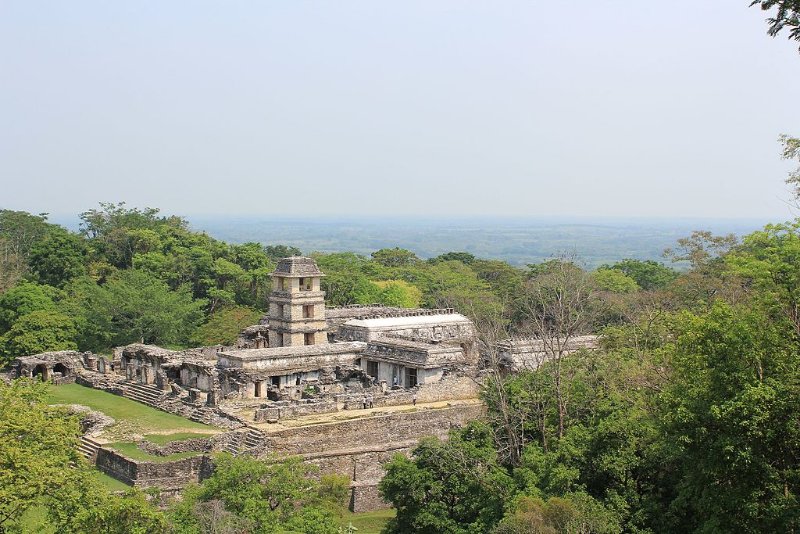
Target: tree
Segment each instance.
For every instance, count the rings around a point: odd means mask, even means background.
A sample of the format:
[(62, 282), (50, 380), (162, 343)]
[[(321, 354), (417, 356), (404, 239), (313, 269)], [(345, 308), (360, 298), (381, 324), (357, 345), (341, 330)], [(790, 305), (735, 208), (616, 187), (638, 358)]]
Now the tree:
[(745, 284), (758, 290), (757, 298), (771, 307), (778, 310), (794, 324), (796, 333), (800, 336), (800, 218), (792, 223), (767, 225), (764, 230), (755, 232), (745, 237), (741, 247), (726, 257), (726, 262), (732, 271), (745, 279)]
[(86, 273), (85, 263), (87, 254), (87, 246), (81, 237), (60, 229), (52, 231), (43, 239), (31, 247), (29, 260), (30, 268), (38, 282), (56, 287), (62, 287), (70, 280)]
[(473, 254), (466, 252), (448, 252), (427, 260), (431, 263), (437, 263), (443, 261), (459, 261), (467, 265), (472, 265), (477, 259)]
[(281, 245), (268, 245), (264, 247), (264, 251), (268, 258), (270, 260), (275, 263), (281, 259), (294, 256), (299, 256), (302, 254), (301, 250), (293, 246)]
[(596, 285), (599, 290), (623, 294), (636, 292), (640, 288), (634, 279), (617, 270), (612, 269), (600, 268), (592, 273), (593, 278)]
[(56, 309), (56, 300), (62, 297), (59, 291), (49, 286), (32, 283), (21, 283), (0, 296), (0, 334), (10, 329), (19, 317), (35, 311), (52, 310)]
[(206, 322), (198, 327), (192, 335), (191, 340), (192, 345), (205, 346), (221, 344), (230, 346), (235, 344), (239, 333), (246, 327), (257, 324), (264, 313), (247, 307), (235, 306), (220, 309), (211, 315)]
[(605, 265), (598, 269), (612, 269), (620, 272), (633, 279), (640, 288), (648, 291), (666, 288), (670, 283), (678, 277), (678, 272), (656, 261), (650, 260), (624, 259), (612, 265)]
[(422, 297), (422, 293), (417, 287), (402, 280), (389, 280), (373, 282), (379, 289), (377, 293), (375, 301), (383, 305), (410, 308), (419, 308)]
[(76, 419), (68, 416), (61, 409), (47, 406), (47, 385), (30, 380), (20, 379), (8, 384), (0, 380), (0, 531), (4, 531), (16, 522), (28, 508), (49, 497), (55, 499), (62, 494), (62, 488), (78, 486), (85, 470), (85, 461), (78, 451), (79, 426)]
[(413, 252), (406, 249), (396, 247), (391, 249), (387, 248), (381, 249), (371, 254), (374, 261), (385, 267), (407, 267), (419, 262), (420, 260)]
[(735, 307), (718, 301), (708, 313), (701, 315), (683, 314), (678, 323), (681, 327), (672, 357), (673, 377), (661, 400), (662, 417), (667, 433), (665, 447), (673, 456), (681, 476), (670, 515), (682, 522), (668, 527), (675, 531), (731, 532), (792, 532), (800, 528), (797, 498), (800, 490), (800, 431), (796, 423), (800, 407), (800, 366), (793, 326), (787, 319), (775, 320), (759, 306)]
[[(169, 513), (177, 533), (215, 532), (216, 525), (227, 528), (231, 525), (248, 526), (254, 531), (267, 533), (274, 532), (297, 531), (312, 534), (338, 534), (336, 513), (343, 503), (331, 501), (329, 489), (331, 485), (317, 482), (310, 477), (313, 468), (296, 457), (280, 461), (274, 460), (264, 461), (222, 454), (217, 459), (213, 475), (198, 485), (186, 489), (182, 501), (174, 505)], [(334, 499), (345, 499), (340, 491)], [(341, 484), (332, 484), (340, 488), (347, 486)]]
[[(783, 158), (789, 160), (795, 160), (800, 161), (800, 138), (795, 138), (783, 135), (779, 137), (783, 145)], [(792, 187), (792, 192), (795, 202), (796, 203), (800, 203), (800, 166), (796, 169), (792, 170), (786, 180), (786, 183)]]
[(576, 336), (587, 333), (592, 328), (598, 309), (594, 283), (589, 275), (566, 258), (552, 260), (532, 268), (533, 276), (526, 286), (521, 301), (526, 331), (542, 342), (546, 360), (552, 361), (552, 385), (555, 391), (558, 410), (558, 438), (563, 437), (565, 428), (567, 401), (563, 387), (562, 362), (569, 349), (571, 343)]
[(32, 312), (22, 316), (14, 324), (11, 329), (0, 337), (0, 364), (5, 363), (18, 356), (36, 354), (49, 351), (70, 350), (76, 350), (78, 347), (76, 343), (77, 331), (74, 321), (70, 317), (52, 310), (43, 310)]
[(321, 289), (326, 292), (326, 301), (334, 305), (367, 304), (376, 302), (378, 295), (377, 288), (363, 272), (369, 260), (361, 256), (351, 253), (336, 253), (332, 254), (315, 255), (314, 258), (320, 268), (326, 275), (321, 281)]
[(522, 496), (514, 503), (513, 512), (507, 515), (491, 533), (495, 534), (567, 534), (576, 533), (591, 534), (616, 533), (621, 531), (621, 526), (616, 517), (593, 498), (583, 493), (576, 493), (563, 497), (552, 497), (545, 501), (540, 498)]
[(411, 460), (399, 454), (386, 466), (386, 474), (379, 485), (380, 493), (397, 509), (397, 515), (386, 528), (385, 533), (445, 533), (456, 534), (489, 531), (503, 516), (504, 504), (515, 494), (512, 479), (498, 463), (491, 432), (485, 425), (474, 421), (462, 430), (452, 431), (447, 443), (431, 437), (423, 439), (413, 452)]
[(125, 270), (119, 272), (110, 279), (100, 294), (94, 295), (99, 301), (87, 303), (108, 318), (111, 331), (111, 344), (116, 345), (123, 345), (135, 342), (150, 343), (165, 345), (185, 343), (203, 318), (204, 301), (192, 300), (190, 288), (184, 286), (175, 291), (170, 291), (166, 284), (145, 272), (134, 270)]
[(769, 27), (768, 34), (775, 37), (785, 29), (789, 32), (788, 38), (793, 40), (800, 41), (800, 0), (753, 0), (749, 6), (759, 6), (762, 10), (767, 11), (777, 7), (776, 15), (768, 18)]
[(165, 515), (146, 500), (145, 496), (141, 491), (131, 490), (122, 496), (105, 494), (95, 495), (92, 503), (81, 507), (75, 516), (64, 522), (62, 530), (84, 534), (146, 534), (169, 531)]

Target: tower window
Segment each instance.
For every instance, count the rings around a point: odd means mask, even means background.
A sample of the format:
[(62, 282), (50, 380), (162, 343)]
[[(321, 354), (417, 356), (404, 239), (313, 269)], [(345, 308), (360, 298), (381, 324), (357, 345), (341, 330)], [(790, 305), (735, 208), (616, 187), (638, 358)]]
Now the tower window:
[(312, 287), (312, 283), (313, 279), (311, 278), (300, 278), (299, 281), (299, 286), (301, 291), (311, 291)]
[(303, 308), (303, 318), (313, 318), (314, 314), (314, 306), (312, 305), (304, 305)]
[(307, 345), (314, 345), (314, 333), (305, 333), (304, 336), (304, 344)]

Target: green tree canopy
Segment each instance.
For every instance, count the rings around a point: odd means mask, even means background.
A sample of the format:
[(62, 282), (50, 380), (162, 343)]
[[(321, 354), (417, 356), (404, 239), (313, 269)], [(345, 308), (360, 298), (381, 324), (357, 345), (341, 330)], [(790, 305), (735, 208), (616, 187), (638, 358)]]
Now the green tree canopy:
[(89, 301), (88, 305), (107, 318), (111, 332), (111, 344), (116, 345), (123, 345), (135, 342), (140, 342), (166, 345), (186, 343), (191, 335), (203, 318), (204, 302), (193, 300), (190, 289), (184, 286), (173, 292), (165, 283), (144, 272), (135, 270), (123, 270), (114, 275), (100, 293), (92, 296), (98, 301)]

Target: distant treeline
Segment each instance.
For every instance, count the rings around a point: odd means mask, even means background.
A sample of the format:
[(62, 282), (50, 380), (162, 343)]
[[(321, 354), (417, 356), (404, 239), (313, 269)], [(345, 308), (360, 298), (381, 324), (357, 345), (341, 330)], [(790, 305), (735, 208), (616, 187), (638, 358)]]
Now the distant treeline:
[[(184, 217), (162, 216), (156, 208), (129, 208), (122, 204), (105, 204), (81, 214), (79, 231), (71, 231), (49, 222), (46, 215), (6, 210), (0, 211), (0, 351), (4, 362), (17, 355), (64, 349), (106, 351), (111, 347), (138, 341), (173, 347), (233, 342), (241, 328), (257, 322), (265, 311), (271, 273), (278, 258), (302, 253), (299, 249), (283, 245), (264, 245), (257, 243), (229, 244), (192, 230)], [(378, 249), (368, 257), (352, 253), (312, 253), (327, 276), (322, 281), (329, 305), (378, 303), (406, 307), (454, 307), (476, 318), (499, 318), (511, 333), (518, 327), (521, 307), (519, 299), (526, 282), (546, 265), (567, 261), (580, 271), (575, 258), (561, 258), (519, 269), (499, 260), (484, 260), (466, 252), (450, 252), (424, 261), (405, 248)], [(675, 270), (653, 261), (625, 260), (596, 270), (592, 275), (598, 290), (619, 293), (662, 288), (679, 276)]]

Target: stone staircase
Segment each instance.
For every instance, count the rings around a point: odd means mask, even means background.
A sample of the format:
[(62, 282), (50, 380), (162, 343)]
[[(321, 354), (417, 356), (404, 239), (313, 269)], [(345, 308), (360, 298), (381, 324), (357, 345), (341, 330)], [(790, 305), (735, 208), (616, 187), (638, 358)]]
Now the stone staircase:
[(133, 400), (152, 406), (157, 407), (158, 402), (163, 394), (163, 392), (155, 386), (138, 383), (134, 383), (126, 386), (124, 396)]
[(95, 462), (98, 449), (101, 447), (101, 444), (86, 436), (81, 436), (80, 441), (79, 447), (79, 452), (91, 463)]
[(211, 408), (203, 406), (201, 406), (194, 409), (188, 417), (189, 419), (193, 421), (210, 425), (213, 425), (213, 419), (216, 415), (215, 410)]
[(263, 442), (264, 434), (257, 430), (249, 428), (245, 431), (241, 431), (235, 432), (232, 439), (227, 443), (223, 449), (224, 451), (236, 456), (249, 453)]

